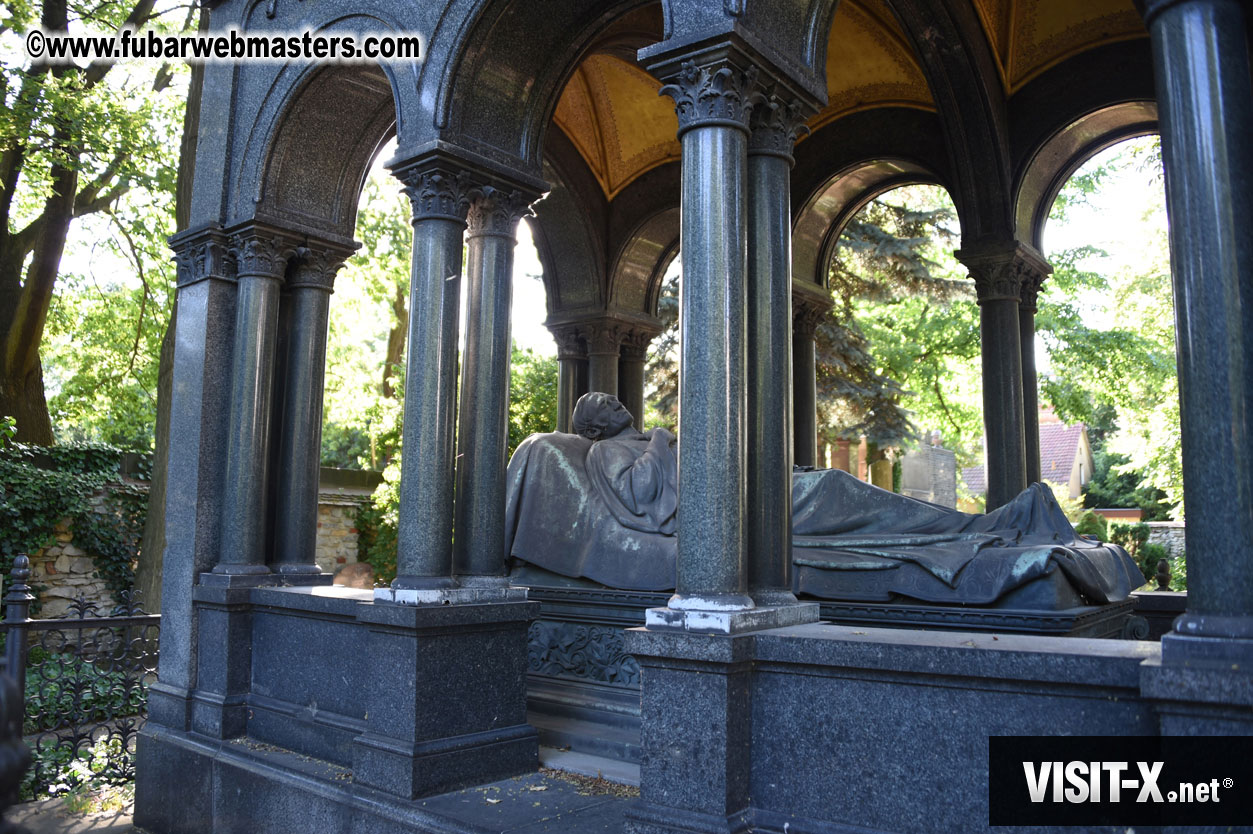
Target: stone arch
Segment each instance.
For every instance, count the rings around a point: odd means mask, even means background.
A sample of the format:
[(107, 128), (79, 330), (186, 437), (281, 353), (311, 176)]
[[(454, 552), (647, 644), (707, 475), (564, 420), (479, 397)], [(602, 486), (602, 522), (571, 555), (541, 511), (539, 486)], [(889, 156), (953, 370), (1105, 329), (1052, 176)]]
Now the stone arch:
[[(1050, 70), (1020, 91), (1009, 103), (1015, 127), (1013, 139), (1015, 162), (1014, 216), (1016, 236), (1041, 251), (1043, 229), (1054, 200), (1065, 183), (1084, 162), (1105, 148), (1131, 137), (1157, 132), (1159, 126), (1148, 43), (1142, 40), (1115, 44), (1085, 53)], [(1091, 79), (1086, 84), (1075, 83), (1078, 78)]]
[[(492, 163), (536, 178), (541, 175), (545, 133), (561, 89), (583, 55), (596, 44), (597, 38), (616, 20), (647, 4), (650, 0), (616, 0), (610, 4), (593, 0), (563, 0), (558, 8), (538, 8), (524, 0), (472, 3), (468, 0), (459, 6), (461, 31), (442, 33), (443, 26), (431, 36), (432, 43), (443, 37), (456, 42), (439, 56), (443, 65), (424, 70), (419, 98), (435, 102), (434, 127), (442, 138)], [(618, 33), (612, 48), (621, 49), (648, 44), (649, 37)]]
[(885, 108), (855, 114), (823, 128), (798, 146), (794, 184), (792, 272), (794, 285), (825, 289), (827, 285), (827, 267), (844, 226), (869, 200), (894, 187), (914, 183), (932, 183), (948, 188), (950, 179), (944, 150), (924, 139), (937, 129), (935, 114), (909, 108)]
[[(373, 159), (396, 130), (396, 113), (390, 80), (379, 67), (326, 67), (303, 78), (283, 110), (274, 120), (258, 176), (254, 216), (279, 226), (313, 231), (330, 238), (352, 239), (358, 199)], [(356, 130), (343, 130), (343, 124), (356, 125)]]
[(958, 211), (964, 240), (1010, 236), (1012, 229), (1012, 215), (1007, 110), (994, 58), (973, 6), (948, 0), (886, 0), (918, 55), (938, 110), (940, 132), (951, 154), (952, 170), (949, 190)]
[[(222, 204), (227, 225), (255, 218), (336, 239), (351, 240), (355, 221), (356, 203), (371, 162), (388, 139), (397, 134), (406, 142), (419, 122), (415, 95), (421, 64), (381, 63), (348, 65), (251, 63), (218, 71), (231, 73), (236, 95), (221, 105), (250, 116), (237, 124), (228, 119), (222, 135), (227, 144), (200, 141), (211, 161), (229, 171), (229, 190)], [(366, 2), (351, 14), (334, 13), (305, 4), (268, 4), (259, 0), (244, 10), (239, 21), (221, 21), (253, 33), (286, 32), (304, 28), (314, 32), (407, 31), (384, 2)], [(241, 103), (260, 101), (250, 109)]]

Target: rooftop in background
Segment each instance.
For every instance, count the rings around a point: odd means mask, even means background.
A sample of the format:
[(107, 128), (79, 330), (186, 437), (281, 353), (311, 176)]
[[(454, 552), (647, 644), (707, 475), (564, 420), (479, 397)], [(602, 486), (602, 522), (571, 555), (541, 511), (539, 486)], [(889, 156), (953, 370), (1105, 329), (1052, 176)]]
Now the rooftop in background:
[[(1041, 477), (1043, 481), (1065, 489), (1072, 498), (1076, 498), (1081, 494), (1083, 486), (1091, 479), (1093, 468), (1092, 456), (1085, 425), (1081, 423), (1069, 426), (1062, 424), (1051, 409), (1042, 409), (1039, 416), (1039, 436), (1041, 463)], [(983, 495), (987, 489), (987, 479), (985, 465), (962, 469), (962, 479), (972, 495)]]

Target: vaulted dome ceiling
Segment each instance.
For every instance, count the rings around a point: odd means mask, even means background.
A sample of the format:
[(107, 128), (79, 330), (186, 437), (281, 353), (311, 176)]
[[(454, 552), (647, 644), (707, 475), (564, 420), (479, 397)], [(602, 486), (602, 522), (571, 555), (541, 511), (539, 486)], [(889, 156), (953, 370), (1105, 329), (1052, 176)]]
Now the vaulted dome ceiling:
[[(636, 178), (655, 167), (680, 158), (672, 101), (657, 94), (661, 84), (632, 62), (632, 49), (612, 37), (583, 60), (566, 84), (552, 120), (569, 137), (610, 200)], [(1148, 36), (1131, 0), (953, 0), (972, 3), (987, 37), (1004, 90), (1008, 97), (1049, 68), (1084, 51), (1103, 44)], [(885, 106), (903, 106), (934, 110), (935, 106), (916, 54), (884, 0), (842, 0), (831, 27), (827, 57), (828, 105), (808, 122), (815, 129), (856, 111)], [(648, 28), (649, 13), (636, 14), (630, 26), (636, 34)]]

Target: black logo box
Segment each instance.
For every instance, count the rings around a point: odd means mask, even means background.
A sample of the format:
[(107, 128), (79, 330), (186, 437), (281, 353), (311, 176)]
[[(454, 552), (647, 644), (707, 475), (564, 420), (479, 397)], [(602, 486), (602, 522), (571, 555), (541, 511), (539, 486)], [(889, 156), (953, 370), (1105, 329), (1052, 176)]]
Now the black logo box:
[[(1253, 832), (1253, 737), (1126, 737), (1057, 736), (1049, 737), (998, 736), (989, 738), (989, 824), (993, 826), (1204, 825), (1231, 826)], [(1067, 801), (1064, 792), (1070, 788), (1072, 797), (1083, 792), (1065, 773), (1069, 762), (1085, 762), (1071, 771), (1087, 785), (1090, 763), (1127, 762), (1120, 780), (1135, 781), (1136, 787), (1121, 787), (1118, 803), (1109, 801), (1110, 772), (1102, 771), (1100, 801)], [(1143, 780), (1138, 762), (1163, 763), (1155, 781), (1163, 801), (1138, 801)], [(1050, 766), (1042, 784), (1044, 800), (1033, 802), (1024, 763), (1031, 763), (1037, 779), (1043, 778), (1045, 762), (1062, 764), (1062, 773), (1053, 775), (1057, 765)], [(1063, 801), (1054, 801), (1054, 778), (1062, 778)], [(1192, 801), (1183, 801), (1188, 791), (1180, 784), (1193, 785)], [(1168, 801), (1173, 791), (1175, 802)]]

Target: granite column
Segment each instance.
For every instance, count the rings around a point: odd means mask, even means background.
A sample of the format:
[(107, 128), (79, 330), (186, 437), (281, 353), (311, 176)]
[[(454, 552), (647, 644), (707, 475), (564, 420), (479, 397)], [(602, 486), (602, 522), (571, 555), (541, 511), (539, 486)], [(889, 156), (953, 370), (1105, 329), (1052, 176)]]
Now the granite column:
[(1187, 510), (1188, 609), (1162, 641), (1163, 664), (1246, 664), (1253, 661), (1253, 144), (1253, 90), (1251, 86), (1247, 4), (1238, 0), (1147, 0), (1141, 5), (1151, 37), (1162, 140), (1176, 315), (1185, 499)]
[(618, 397), (634, 418), (636, 427), (642, 429), (646, 405), (645, 398), (645, 366), (649, 344), (657, 334), (653, 332), (634, 328), (627, 335), (623, 344), (619, 368)]
[(791, 490), (793, 449), (791, 233), (790, 173), (793, 162), (792, 151), (798, 131), (804, 128), (802, 104), (772, 96), (753, 109), (748, 154), (746, 336), (750, 351), (747, 366), (747, 439), (746, 524), (749, 591), (757, 606), (796, 603), (792, 592), (791, 521)]
[(585, 367), (587, 362), (587, 352), (585, 343), (581, 340), (579, 328), (574, 326), (551, 327), (558, 350), (557, 357), (559, 366), (557, 432), (571, 432), (571, 418), (575, 404), (582, 393), (579, 387), (580, 367)]
[(824, 305), (816, 293), (807, 293), (803, 296), (796, 293), (793, 297), (793, 416), (794, 464), (800, 466), (817, 466), (816, 360), (815, 337), (817, 327), (826, 313), (829, 302)]
[[(680, 290), (681, 353), (679, 383), (679, 485), (677, 593), (669, 601), (670, 610), (726, 613), (754, 608), (748, 592), (744, 526), (746, 490), (745, 441), (746, 380), (745, 311), (747, 266), (745, 200), (747, 189), (748, 116), (756, 93), (757, 68), (744, 68), (724, 59), (700, 66), (688, 61), (661, 91), (675, 99), (682, 153), (681, 230), (682, 279)], [(674, 623), (685, 628), (686, 618), (677, 616)]]
[(986, 509), (990, 511), (1008, 502), (1027, 487), (1023, 407), (1022, 346), (1019, 328), (1019, 303), (1024, 272), (1044, 263), (1029, 247), (1014, 241), (989, 241), (962, 247), (955, 255), (968, 268), (975, 283), (980, 308), (984, 417), (988, 483)]
[(279, 232), (252, 224), (233, 235), (231, 242), (237, 265), (237, 290), (230, 387), (230, 415), (227, 429), (224, 485), (226, 490), (221, 513), (220, 558), (212, 573), (201, 580), (216, 585), (241, 585), (265, 583), (270, 572), (265, 559), (270, 431), (280, 292), (288, 259), (296, 247)]
[(622, 326), (616, 321), (606, 320), (589, 323), (584, 329), (587, 346), (588, 358), (589, 390), (607, 393), (615, 396), (619, 395), (618, 367), (620, 356), (620, 350), (624, 334)]
[(486, 185), (475, 190), (468, 210), (467, 263), (467, 335), (461, 373), (454, 541), (454, 571), (461, 585), (476, 587), (501, 587), (508, 585), (504, 555), (505, 481), (508, 432), (509, 374), (511, 356), (510, 317), (513, 254), (516, 224), (528, 210), (529, 200), (517, 191), (510, 192)]
[(398, 571), (391, 587), (399, 601), (430, 602), (444, 599), (443, 592), (454, 586), (452, 552), (459, 313), (463, 241), (469, 199), (464, 175), (436, 164), (404, 167), (397, 171), (411, 204), (414, 231), (410, 283), (410, 306), (397, 539)]
[(1040, 482), (1042, 468), (1039, 435), (1039, 405), (1035, 345), (1035, 318), (1040, 289), (1048, 273), (1027, 269), (1023, 275), (1019, 305), (1019, 330), (1023, 387), (1023, 414), (1024, 436), (1025, 474), (1027, 484)]
[(277, 493), (272, 571), (281, 574), (285, 581), (304, 584), (331, 579), (323, 576), (315, 560), (316, 548), (323, 398), (330, 299), (335, 275), (351, 251), (301, 247), (296, 253), (298, 258), (282, 302), (289, 307), (282, 414), (278, 422)]

